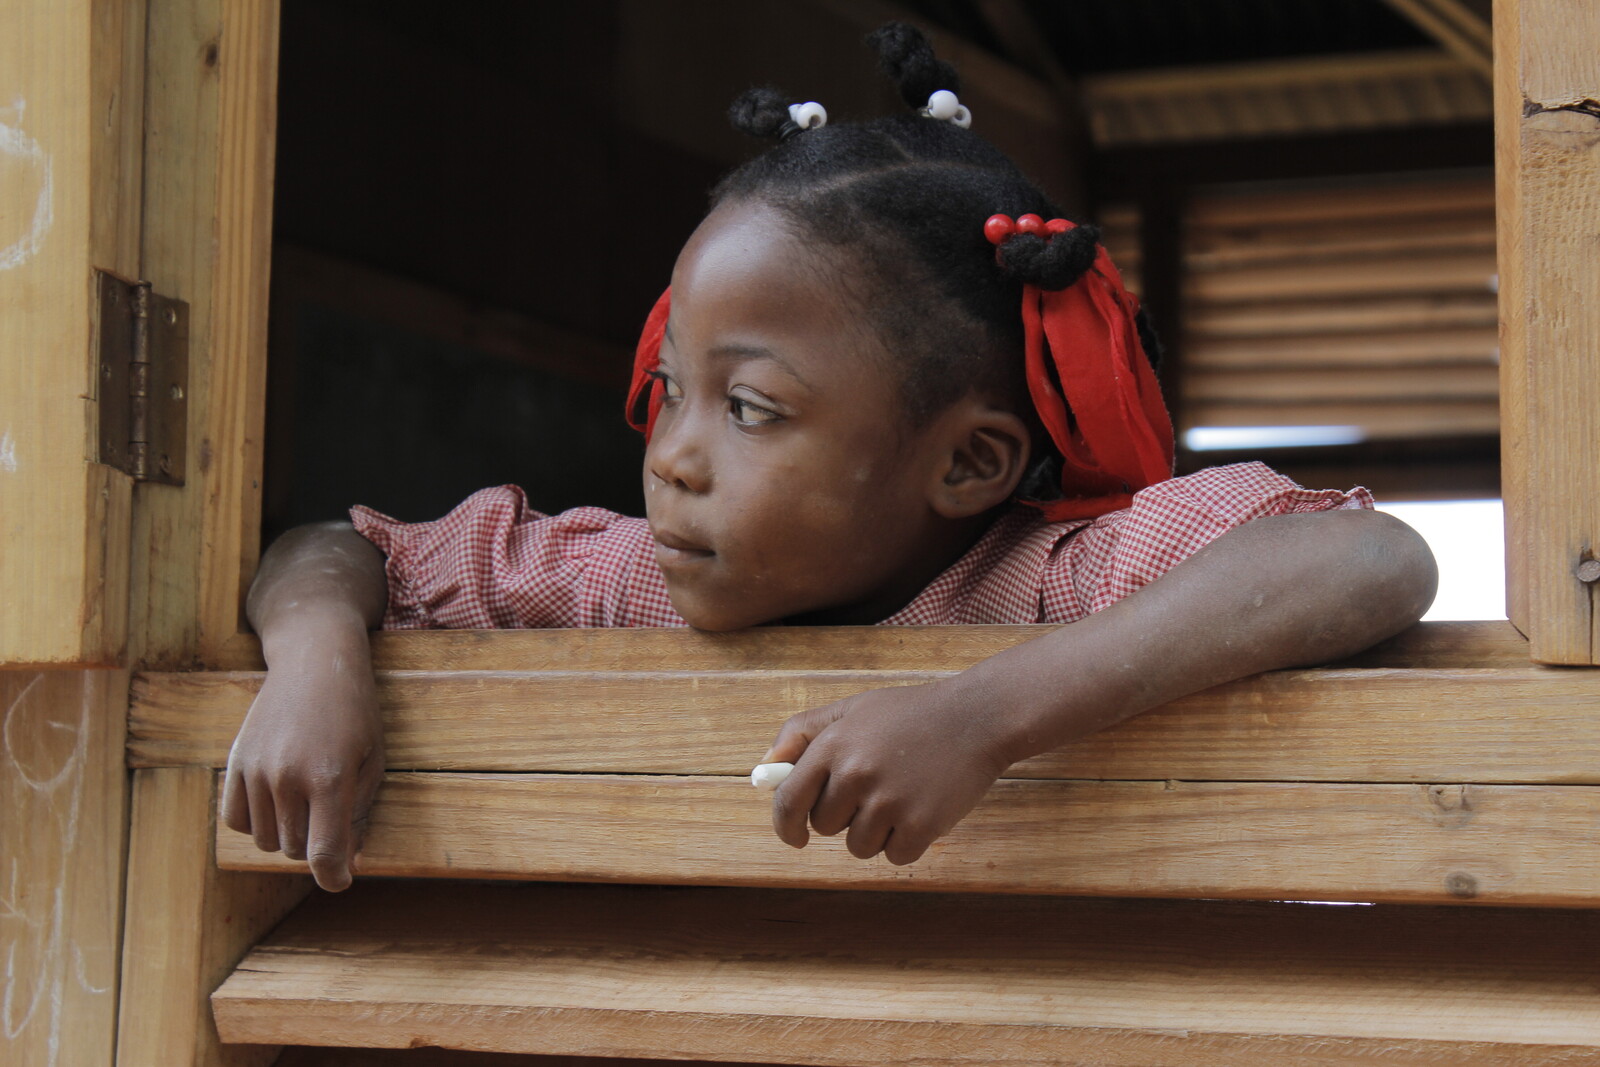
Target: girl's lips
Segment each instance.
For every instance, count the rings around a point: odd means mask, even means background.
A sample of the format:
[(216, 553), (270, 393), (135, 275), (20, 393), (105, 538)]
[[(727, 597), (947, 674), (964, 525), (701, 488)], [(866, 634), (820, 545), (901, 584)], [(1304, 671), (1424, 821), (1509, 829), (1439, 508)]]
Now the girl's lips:
[(670, 533), (656, 531), (653, 535), (656, 542), (656, 556), (659, 564), (676, 563), (684, 563), (709, 558), (715, 554), (711, 550)]

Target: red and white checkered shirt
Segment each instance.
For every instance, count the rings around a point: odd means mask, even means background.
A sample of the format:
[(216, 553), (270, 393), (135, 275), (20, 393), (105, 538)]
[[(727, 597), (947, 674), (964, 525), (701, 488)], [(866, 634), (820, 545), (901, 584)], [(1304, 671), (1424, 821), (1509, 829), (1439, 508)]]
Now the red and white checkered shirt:
[[(479, 491), (438, 521), (406, 524), (360, 506), (350, 511), (357, 530), (386, 554), (390, 593), (383, 628), (680, 627), (686, 625), (670, 604), (646, 521), (587, 506), (549, 516), (530, 509), (520, 488), (506, 486)], [(1095, 519), (1050, 524), (1033, 509), (1020, 505), (997, 521), (973, 547), (882, 625), (1072, 623), (1130, 594), (1232, 528), (1264, 516), (1374, 506), (1367, 489), (1308, 491), (1258, 462), (1210, 469), (1159, 483), (1136, 493), (1130, 507)]]

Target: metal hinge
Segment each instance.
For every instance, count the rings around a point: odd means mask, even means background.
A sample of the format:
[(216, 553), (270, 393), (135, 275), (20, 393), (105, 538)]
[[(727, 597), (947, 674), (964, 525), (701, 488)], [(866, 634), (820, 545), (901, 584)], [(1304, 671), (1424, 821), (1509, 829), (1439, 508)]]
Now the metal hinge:
[(180, 486), (184, 483), (187, 430), (188, 304), (154, 293), (149, 282), (128, 282), (97, 269), (99, 417), (98, 460), (131, 475), (137, 480)]

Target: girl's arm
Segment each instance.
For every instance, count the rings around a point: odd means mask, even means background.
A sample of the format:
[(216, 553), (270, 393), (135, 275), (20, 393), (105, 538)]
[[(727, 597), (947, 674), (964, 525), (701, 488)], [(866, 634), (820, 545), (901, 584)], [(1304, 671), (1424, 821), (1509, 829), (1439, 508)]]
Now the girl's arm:
[(381, 623), (387, 596), (384, 556), (346, 522), (297, 527), (276, 541), (263, 558), (247, 600), (247, 616), (261, 640), (269, 671), (230, 752), (221, 815), (229, 828), (254, 835), (257, 847), (308, 862), (320, 886), (332, 890), (347, 888), (368, 811), (384, 770), (383, 735), (371, 665), (368, 631)]
[(1397, 519), (1372, 511), (1344, 510), (1263, 518), (1226, 533), (1160, 578), (1100, 613), (994, 656), (950, 679), (923, 686), (875, 690), (793, 716), (763, 760), (795, 762), (797, 767), (774, 795), (773, 822), (780, 839), (798, 848), (807, 843), (807, 825), (828, 836), (848, 827), (847, 848), (862, 859), (881, 851), (895, 864), (911, 863), (970, 810), (1007, 767), (1195, 691), (1262, 671), (1314, 664), (1352, 655), (1416, 622), (1433, 599), (1437, 575), (1432, 555), (1419, 535)]

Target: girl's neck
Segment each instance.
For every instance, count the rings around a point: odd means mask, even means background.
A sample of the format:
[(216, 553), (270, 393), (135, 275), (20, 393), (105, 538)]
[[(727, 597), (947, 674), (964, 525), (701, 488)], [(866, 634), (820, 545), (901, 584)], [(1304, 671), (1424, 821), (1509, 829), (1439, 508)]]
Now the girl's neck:
[(919, 541), (919, 548), (895, 577), (870, 599), (775, 620), (771, 625), (798, 626), (843, 625), (874, 625), (894, 615), (909, 604), (938, 577), (972, 548), (992, 526), (997, 519), (1009, 511), (1012, 505), (1006, 504), (985, 513), (962, 520), (947, 520), (932, 529), (929, 536)]

